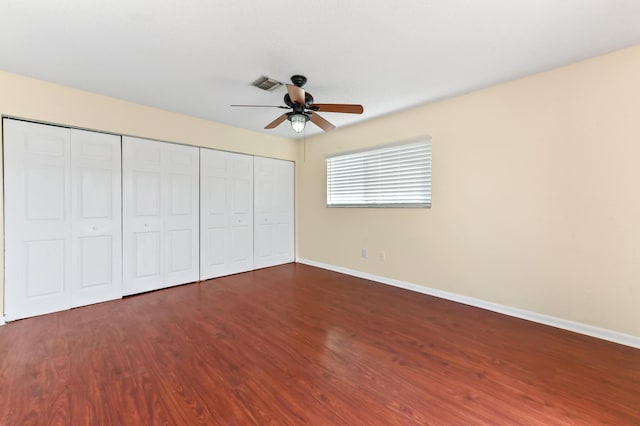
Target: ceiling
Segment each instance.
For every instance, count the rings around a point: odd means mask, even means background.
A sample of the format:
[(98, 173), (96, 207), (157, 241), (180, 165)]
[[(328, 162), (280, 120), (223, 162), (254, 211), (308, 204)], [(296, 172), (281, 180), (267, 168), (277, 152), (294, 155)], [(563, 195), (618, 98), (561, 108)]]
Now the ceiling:
[[(305, 88), (321, 103), (363, 103), (364, 115), (323, 113), (323, 117), (340, 127), (567, 64), (640, 43), (640, 1), (636, 0), (375, 0), (325, 1), (245, 0), (1, 0), (0, 5), (0, 69), (48, 81), (243, 128), (290, 137), (297, 136), (286, 122), (273, 131), (262, 128), (284, 111), (276, 108), (231, 108), (230, 104), (283, 105), (284, 85), (270, 93), (251, 86), (251, 82), (263, 74), (285, 83), (292, 74), (304, 74), (309, 80)], [(305, 131), (308, 136), (322, 132), (310, 123)]]

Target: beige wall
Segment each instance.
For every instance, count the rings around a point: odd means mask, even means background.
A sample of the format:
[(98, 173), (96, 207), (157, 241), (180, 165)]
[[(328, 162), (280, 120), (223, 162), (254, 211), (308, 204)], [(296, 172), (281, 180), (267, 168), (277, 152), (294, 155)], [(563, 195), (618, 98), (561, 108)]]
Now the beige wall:
[[(639, 46), (541, 74), (332, 132), (307, 141), (306, 162), (298, 162), (298, 256), (307, 259), (418, 284), (633, 335), (640, 337), (640, 51)], [(429, 209), (326, 209), (325, 155), (412, 138), (427, 134), (433, 138), (433, 207)], [(369, 259), (359, 257), (362, 246), (369, 248)], [(384, 262), (379, 256), (380, 250), (387, 254)]]
[[(230, 151), (290, 160), (295, 160), (297, 154), (298, 144), (292, 140), (244, 130), (222, 124), (186, 116), (61, 86), (0, 71), (0, 115), (10, 116), (120, 134), (213, 148)], [(3, 280), (3, 262), (0, 258), (0, 306), (3, 306), (4, 285)], [(0, 231), (0, 246), (3, 240), (3, 235)], [(3, 211), (0, 204), (0, 220)]]

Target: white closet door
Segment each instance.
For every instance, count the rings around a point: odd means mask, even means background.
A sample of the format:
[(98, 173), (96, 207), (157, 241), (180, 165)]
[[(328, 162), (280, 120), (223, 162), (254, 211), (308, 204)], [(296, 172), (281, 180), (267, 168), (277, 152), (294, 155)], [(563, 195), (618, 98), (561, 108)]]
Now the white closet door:
[(71, 303), (73, 307), (119, 298), (122, 294), (121, 214), (121, 136), (71, 129), (72, 228), (71, 252), (72, 264), (71, 289)]
[(294, 262), (294, 162), (259, 157), (255, 157), (254, 162), (255, 213), (254, 262), (255, 268), (259, 268)]
[(200, 280), (253, 270), (253, 156), (225, 152), (201, 148), (201, 222), (200, 239), (201, 243)]
[(164, 209), (164, 255), (165, 273), (164, 286), (168, 286), (198, 281), (199, 277), (199, 148), (174, 144), (163, 143)]
[(199, 215), (198, 184), (198, 148), (123, 136), (123, 294), (132, 294), (190, 282), (197, 281), (199, 276), (199, 244), (198, 237)]
[(67, 309), (71, 307), (70, 296), (71, 251), (70, 240), (71, 231), (70, 168), (70, 130), (65, 128), (41, 125), (8, 119), (3, 119), (4, 134), (5, 188), (5, 271), (6, 319), (11, 320)]
[(123, 295), (132, 294), (162, 288), (164, 284), (162, 266), (163, 251), (162, 184), (162, 144), (154, 141), (127, 137), (123, 137), (122, 144), (123, 190)]

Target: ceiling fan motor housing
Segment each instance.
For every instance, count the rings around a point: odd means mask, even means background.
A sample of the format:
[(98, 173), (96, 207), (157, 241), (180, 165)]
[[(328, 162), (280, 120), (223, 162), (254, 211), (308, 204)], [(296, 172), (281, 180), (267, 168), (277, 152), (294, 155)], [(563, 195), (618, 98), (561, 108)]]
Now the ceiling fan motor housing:
[(305, 92), (305, 105), (300, 105), (292, 101), (289, 94), (285, 94), (284, 99), (284, 103), (288, 106), (294, 109), (295, 112), (297, 108), (298, 110), (302, 111), (307, 108), (308, 108), (314, 103), (314, 99), (313, 97), (309, 92)]

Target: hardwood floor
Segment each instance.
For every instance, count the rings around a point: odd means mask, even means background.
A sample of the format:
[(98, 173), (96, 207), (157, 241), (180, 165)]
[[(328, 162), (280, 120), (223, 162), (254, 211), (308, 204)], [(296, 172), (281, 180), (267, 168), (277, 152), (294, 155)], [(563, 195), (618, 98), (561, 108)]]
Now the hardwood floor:
[(502, 424), (545, 425), (640, 424), (640, 350), (607, 342), (301, 264), (289, 264), (10, 323), (0, 328), (0, 423), (4, 425), (56, 424), (65, 425), (157, 425), (161, 424), (282, 425), (449, 425)]

